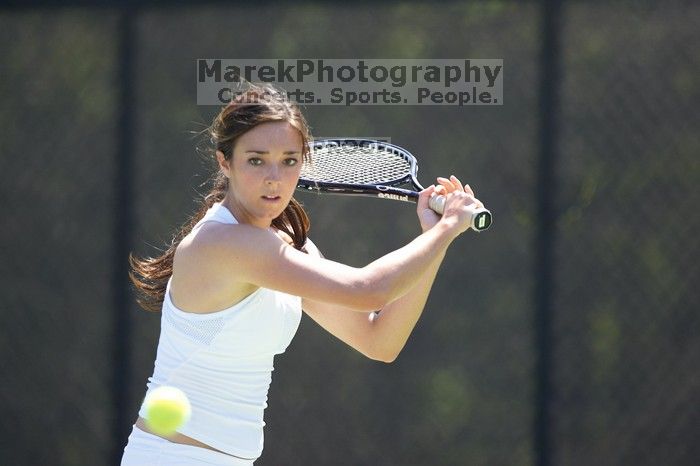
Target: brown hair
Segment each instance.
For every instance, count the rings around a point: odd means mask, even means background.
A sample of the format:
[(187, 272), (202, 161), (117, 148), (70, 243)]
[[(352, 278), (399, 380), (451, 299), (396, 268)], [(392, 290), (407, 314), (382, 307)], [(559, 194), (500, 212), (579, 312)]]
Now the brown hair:
[[(210, 127), (205, 131), (209, 136), (213, 147), (208, 151), (216, 162), (216, 151), (221, 151), (227, 161), (231, 160), (235, 143), (239, 137), (259, 124), (276, 121), (287, 121), (301, 133), (303, 147), (302, 152), (304, 161), (308, 161), (308, 142), (311, 136), (309, 128), (298, 106), (288, 99), (285, 92), (269, 86), (263, 87), (249, 84), (244, 92), (237, 95), (214, 119)], [(173, 271), (173, 261), (176, 249), (184, 237), (189, 234), (195, 225), (216, 202), (221, 202), (228, 190), (228, 178), (218, 169), (211, 177), (209, 181), (212, 187), (209, 193), (201, 199), (198, 211), (175, 234), (167, 250), (159, 257), (136, 258), (132, 252), (129, 256), (130, 267), (129, 276), (137, 292), (137, 302), (144, 310), (156, 312), (161, 310), (167, 283)], [(295, 249), (303, 250), (310, 224), (307, 214), (299, 203), (293, 197), (283, 213), (272, 221), (272, 226), (291, 236)]]

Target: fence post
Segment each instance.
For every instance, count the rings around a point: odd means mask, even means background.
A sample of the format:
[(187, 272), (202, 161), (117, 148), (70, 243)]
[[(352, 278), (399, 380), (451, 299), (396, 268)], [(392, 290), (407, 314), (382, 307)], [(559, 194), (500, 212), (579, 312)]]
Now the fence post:
[(539, 134), (540, 150), (537, 168), (536, 196), (535, 263), (535, 291), (534, 327), (536, 359), (535, 372), (534, 463), (539, 466), (548, 466), (552, 465), (553, 447), (551, 438), (552, 362), (552, 305), (554, 269), (553, 256), (556, 244), (556, 156), (558, 105), (560, 42), (560, 20), (561, 0), (542, 0), (541, 7), (540, 88), (539, 93), (540, 117)]
[(136, 13), (129, 0), (120, 9), (117, 27), (118, 47), (117, 51), (118, 87), (118, 112), (117, 143), (114, 183), (114, 218), (112, 272), (113, 314), (113, 377), (111, 387), (113, 391), (112, 464), (119, 465), (123, 448), (129, 434), (129, 428), (134, 415), (131, 411), (128, 394), (131, 383), (131, 371), (130, 348), (132, 329), (128, 280), (128, 265), (127, 258), (131, 248), (133, 199), (132, 191), (134, 138), (133, 117), (135, 109), (133, 88), (134, 78), (135, 29), (134, 25)]

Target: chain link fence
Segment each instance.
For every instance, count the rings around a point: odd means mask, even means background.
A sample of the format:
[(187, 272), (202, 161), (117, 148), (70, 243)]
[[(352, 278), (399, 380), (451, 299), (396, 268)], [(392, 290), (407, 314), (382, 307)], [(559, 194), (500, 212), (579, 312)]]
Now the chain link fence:
[(552, 404), (556, 464), (692, 464), (700, 455), (695, 437), (700, 420), (698, 409), (700, 387), (696, 367), (700, 358), (700, 343), (698, 243), (692, 238), (700, 223), (694, 212), (700, 199), (697, 188), (700, 159), (697, 74), (700, 55), (687, 46), (697, 39), (698, 8), (631, 8), (623, 6), (572, 4), (567, 10), (563, 52), (562, 127), (559, 156), (561, 195), (554, 323), (554, 397)]
[[(139, 10), (135, 17), (135, 54), (134, 251), (155, 255), (194, 208), (211, 166), (196, 153), (197, 136), (216, 110), (196, 106), (194, 68), (196, 58), (359, 57), (431, 58), (460, 57), (504, 59), (504, 105), (499, 107), (395, 106), (305, 108), (315, 136), (388, 136), (417, 155), (421, 163), (419, 178), (428, 184), (438, 175), (459, 174), (493, 210), (496, 222), (488, 232), (463, 236), (450, 250), (420, 322), (398, 361), (388, 366), (365, 359), (304, 318), (293, 344), (276, 362), (266, 418), (266, 448), (259, 465), (530, 465), (538, 462), (533, 440), (536, 349), (533, 326), (536, 161), (538, 153), (541, 5), (534, 2), (340, 4), (179, 5), (175, 8), (160, 6)], [(557, 159), (557, 212), (554, 272), (552, 397), (549, 401), (552, 465), (691, 465), (697, 457), (699, 324), (697, 217), (700, 141), (697, 29), (700, 8), (690, 2), (593, 4), (573, 2), (562, 7)], [(111, 450), (127, 438), (113, 438), (113, 314), (111, 285), (115, 162), (118, 144), (118, 11), (107, 8), (0, 9), (0, 49), (4, 58), (0, 87), (0, 169), (5, 181), (0, 188), (5, 217), (2, 230), (0, 359), (2, 426), (0, 464), (112, 465)], [(312, 219), (311, 236), (328, 258), (360, 266), (410, 240), (419, 232), (412, 207), (388, 202), (300, 195)], [(160, 317), (130, 306), (132, 333), (127, 417), (134, 420), (153, 366)]]

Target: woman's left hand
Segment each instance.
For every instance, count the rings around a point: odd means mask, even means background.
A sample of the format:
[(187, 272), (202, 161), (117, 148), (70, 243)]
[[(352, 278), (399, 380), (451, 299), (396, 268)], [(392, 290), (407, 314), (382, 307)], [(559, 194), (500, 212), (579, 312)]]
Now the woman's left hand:
[(417, 213), (422, 230), (424, 233), (440, 221), (441, 216), (434, 211), (429, 206), (429, 200), (434, 193), (438, 192), (437, 188), (442, 186), (435, 187), (435, 185), (431, 185), (420, 192), (417, 205)]

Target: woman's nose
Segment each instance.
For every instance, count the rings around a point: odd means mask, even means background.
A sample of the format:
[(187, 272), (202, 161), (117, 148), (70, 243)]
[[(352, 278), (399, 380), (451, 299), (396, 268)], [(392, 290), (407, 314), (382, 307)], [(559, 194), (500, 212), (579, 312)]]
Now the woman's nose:
[(266, 176), (266, 182), (270, 183), (277, 182), (280, 180), (280, 176), (279, 169), (275, 166), (271, 166), (268, 170)]

